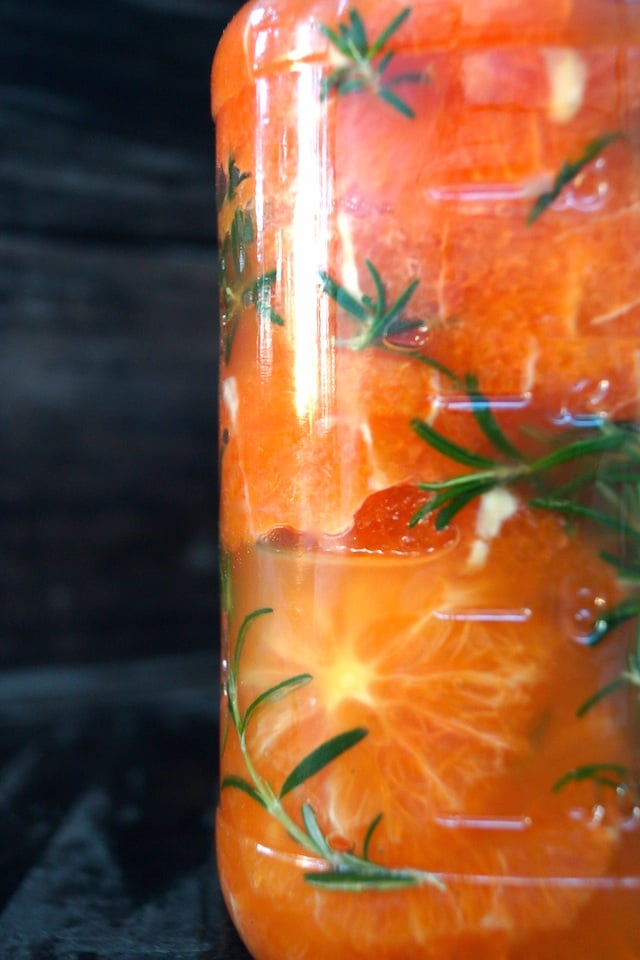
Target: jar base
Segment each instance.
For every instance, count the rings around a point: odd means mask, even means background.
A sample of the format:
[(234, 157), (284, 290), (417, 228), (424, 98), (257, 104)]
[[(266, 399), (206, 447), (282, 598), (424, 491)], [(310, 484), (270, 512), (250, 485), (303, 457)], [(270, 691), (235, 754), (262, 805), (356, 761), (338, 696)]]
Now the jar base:
[(311, 858), (275, 849), (236, 829), (217, 811), (217, 851), (223, 895), (234, 924), (255, 960), (464, 960), (631, 960), (640, 959), (640, 877), (493, 877), (474, 874), (445, 876), (443, 889), (433, 885), (396, 890), (352, 892), (320, 889), (304, 880), (314, 863)]

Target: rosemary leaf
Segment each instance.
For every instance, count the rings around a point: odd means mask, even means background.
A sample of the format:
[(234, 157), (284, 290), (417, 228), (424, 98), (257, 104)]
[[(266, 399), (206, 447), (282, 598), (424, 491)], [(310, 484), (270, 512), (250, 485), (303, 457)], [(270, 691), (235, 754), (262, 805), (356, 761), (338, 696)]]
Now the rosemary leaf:
[(432, 501), (427, 501), (410, 519), (408, 525), (410, 529), (414, 527), (433, 511)]
[(228, 162), (227, 179), (227, 186), (225, 199), (229, 201), (233, 200), (240, 184), (251, 176), (250, 173), (241, 171), (235, 163), (234, 159), (230, 157)]
[(238, 677), (240, 661), (248, 630), (251, 624), (257, 619), (267, 614), (273, 613), (273, 608), (260, 608), (253, 611), (246, 616), (243, 621), (238, 632), (231, 669), (231, 676)]
[(462, 506), (479, 495), (481, 491), (485, 492), (497, 485), (497, 480), (490, 479), (484, 484), (478, 484), (475, 474), (454, 478), (453, 485), (439, 490), (440, 484), (419, 483), (417, 488), (426, 490), (434, 489), (438, 492), (423, 505), (409, 521), (409, 527), (415, 526), (424, 516), (441, 510), (444, 506), (461, 497), (465, 498)]
[(368, 317), (367, 311), (359, 301), (358, 301), (342, 287), (337, 284), (329, 275), (322, 271), (319, 273), (322, 283), (322, 290), (327, 294), (343, 309), (357, 319), (361, 321), (366, 321)]
[(556, 175), (552, 186), (549, 191), (545, 191), (537, 198), (530, 211), (527, 218), (527, 225), (533, 224), (551, 205), (560, 195), (564, 188), (575, 179), (577, 175), (611, 143), (621, 138), (622, 134), (618, 131), (601, 136), (589, 141), (580, 157), (574, 161), (565, 161)]
[(586, 714), (604, 699), (617, 690), (629, 683), (628, 678), (623, 674), (601, 688), (597, 691), (585, 701), (581, 705), (576, 712), (577, 717), (582, 717)]
[(308, 803), (303, 803), (301, 807), (301, 812), (304, 825), (308, 835), (317, 849), (321, 856), (330, 861), (334, 858), (334, 852), (323, 834), (314, 811)]
[(552, 497), (538, 497), (529, 501), (531, 506), (562, 513), (567, 516), (574, 516), (586, 518), (604, 526), (614, 529), (625, 536), (640, 542), (640, 531), (628, 525), (620, 518), (566, 499), (558, 500)]
[(372, 821), (367, 830), (363, 843), (363, 858), (368, 861), (370, 859), (369, 855), (370, 847), (374, 832), (384, 816), (380, 812)]
[(321, 99), (326, 99), (332, 90), (341, 88), (347, 81), (349, 71), (348, 68), (340, 68), (327, 77), (324, 78), (321, 85)]
[[(473, 499), (482, 495), (502, 484), (502, 478), (498, 471), (480, 471), (438, 482), (421, 482), (417, 484), (418, 489), (435, 492), (435, 496), (428, 500), (411, 518), (408, 525), (412, 527), (427, 515), (437, 511), (441, 511), (436, 522), (436, 529), (443, 529), (458, 511)], [(443, 514), (442, 508), (449, 505)]]
[(426, 355), (415, 352), (412, 352), (412, 356), (418, 361), (430, 367), (444, 376), (454, 384), (459, 384), (459, 379), (456, 374), (443, 364), (436, 360)]
[(286, 779), (279, 793), (279, 799), (281, 799), (294, 789), (316, 774), (342, 754), (360, 742), (368, 733), (367, 728), (354, 728), (354, 729), (341, 733), (322, 744), (305, 757), (291, 772)]
[(236, 209), (232, 223), (230, 235), (231, 239), (231, 248), (236, 275), (243, 276), (246, 266), (246, 246), (254, 241), (254, 231), (252, 218), (249, 213), (241, 209)]
[(273, 287), (277, 279), (277, 270), (275, 269), (258, 277), (243, 291), (242, 300), (245, 306), (252, 304), (261, 318), (269, 320), (275, 325), (284, 326), (284, 319), (272, 309), (270, 301)]
[(615, 567), (624, 579), (640, 579), (640, 558), (633, 561), (628, 561), (617, 556), (606, 550), (601, 550), (599, 553), (600, 557), (606, 562)]
[(375, 308), (381, 316), (385, 310), (386, 298), (385, 288), (379, 273), (371, 261), (366, 258), (365, 265), (373, 280), (377, 296), (377, 302), (368, 297), (363, 301), (370, 307)]
[(640, 595), (636, 594), (622, 601), (603, 613), (598, 619), (591, 636), (587, 640), (588, 645), (596, 645), (617, 627), (622, 623), (639, 616), (640, 614)]
[(229, 775), (224, 777), (221, 783), (221, 790), (229, 788), (237, 789), (246, 794), (262, 806), (266, 808), (266, 804), (262, 797), (255, 787), (243, 778), (235, 775)]
[[(384, 334), (388, 336), (390, 332), (397, 332), (397, 328), (394, 324), (396, 320), (404, 310), (420, 282), (416, 278), (404, 290), (389, 309), (383, 314), (380, 333), (375, 336)], [(381, 283), (381, 289), (378, 303), (384, 303), (384, 290)], [(405, 324), (405, 329), (414, 326), (419, 326), (419, 323)]]
[(387, 68), (394, 57), (396, 53), (392, 50), (389, 50), (379, 61), (377, 67), (379, 73), (382, 74)]
[[(230, 618), (233, 613), (233, 596), (232, 573), (232, 556), (230, 551), (226, 550), (222, 553), (220, 561), (221, 604), (223, 613)], [(222, 444), (221, 451), (221, 460), (222, 458), (222, 452), (227, 446)]]
[(421, 883), (419, 875), (406, 871), (386, 871), (382, 867), (374, 873), (361, 872), (357, 870), (331, 870), (310, 872), (304, 874), (305, 881), (314, 886), (337, 891), (362, 892), (373, 889), (381, 891), (399, 889), (416, 886)]
[(380, 98), (392, 106), (409, 119), (415, 118), (415, 111), (399, 97), (388, 87), (384, 87), (379, 90), (379, 94)]
[(454, 477), (439, 481), (422, 481), (417, 484), (418, 488), (422, 490), (443, 493), (442, 501), (464, 490), (477, 487), (490, 482), (495, 485), (503, 482), (510, 477), (501, 466), (497, 466), (493, 469), (481, 470), (466, 474), (462, 474)]
[(242, 182), (252, 176), (247, 172), (239, 170), (232, 155), (227, 160), (227, 166), (226, 170), (221, 164), (217, 166), (216, 173), (216, 200), (218, 212), (222, 207), (223, 203), (232, 201), (235, 197), (237, 189)]
[(360, 91), (364, 89), (366, 85), (365, 79), (360, 78), (350, 78), (343, 81), (340, 89), (342, 93), (351, 93)]
[(484, 469), (499, 466), (496, 462), (459, 445), (434, 429), (425, 421), (415, 418), (410, 421), (411, 428), (417, 433), (419, 437), (441, 453), (455, 461), (471, 467), (478, 467)]
[(640, 613), (640, 595), (633, 595), (623, 600), (615, 606), (608, 612), (607, 617), (616, 624), (639, 615)]
[(420, 73), (419, 72), (408, 72), (397, 74), (388, 80), (386, 84), (388, 87), (407, 83), (420, 83), (425, 81), (425, 75)]
[(496, 485), (495, 480), (484, 484), (480, 484), (472, 489), (461, 492), (455, 496), (450, 498), (448, 504), (440, 509), (436, 517), (435, 526), (437, 531), (445, 529), (457, 514), (470, 502), (476, 498), (493, 489)]
[(621, 449), (628, 442), (628, 437), (624, 432), (616, 430), (602, 430), (599, 435), (592, 437), (582, 437), (570, 442), (535, 461), (531, 468), (537, 472), (549, 470), (569, 461), (576, 461), (580, 458), (590, 456), (598, 456), (609, 451)]
[(238, 319), (237, 317), (232, 317), (222, 325), (222, 341), (224, 361), (227, 366), (230, 360), (234, 339), (237, 329)]
[(408, 72), (401, 79), (397, 78), (387, 81), (384, 75), (394, 55), (394, 50), (383, 50), (394, 34), (410, 14), (412, 8), (406, 6), (369, 45), (364, 21), (355, 8), (350, 9), (347, 16), (348, 22), (339, 22), (337, 31), (325, 24), (318, 24), (319, 31), (339, 52), (348, 63), (339, 67), (323, 79), (320, 98), (325, 99), (332, 90), (340, 94), (348, 94), (368, 88), (383, 100), (408, 118), (415, 117), (414, 111), (400, 98), (390, 90), (390, 84), (423, 82), (427, 79), (419, 74)]
[[(328, 40), (347, 58), (351, 57), (351, 50), (342, 32), (338, 33), (324, 23), (319, 23), (317, 28), (322, 35)], [(349, 68), (344, 68), (343, 72), (347, 72)]]
[(260, 316), (270, 321), (274, 326), (285, 326), (285, 321), (281, 316), (268, 305), (262, 309), (259, 309)]
[[(599, 784), (617, 789), (628, 776), (628, 771), (625, 766), (613, 763), (595, 763), (574, 768), (556, 781), (552, 788), (553, 792), (557, 793), (570, 783), (588, 780), (593, 780)], [(615, 779), (606, 775), (607, 774), (613, 774)]]
[[(399, 296), (390, 308), (386, 309), (386, 291), (381, 276), (371, 261), (366, 260), (365, 264), (374, 284), (377, 299), (367, 294), (362, 294), (359, 300), (352, 294), (336, 282), (325, 271), (318, 271), (323, 292), (330, 296), (334, 301), (360, 325), (360, 331), (353, 337), (341, 343), (353, 350), (360, 350), (372, 345), (387, 346), (386, 340), (390, 335), (422, 325), (418, 320), (403, 321), (401, 315), (418, 285), (418, 280), (412, 281)], [(410, 350), (411, 355), (415, 354)]]
[(490, 402), (479, 390), (477, 378), (468, 373), (465, 379), (468, 395), (472, 405), (472, 409), (476, 420), (485, 435), (496, 449), (507, 456), (523, 462), (523, 457), (519, 450), (512, 444), (497, 422), (492, 412)]
[(359, 54), (366, 57), (367, 53), (368, 44), (365, 27), (361, 17), (356, 9), (352, 8), (348, 14), (351, 27), (349, 32), (348, 28), (344, 27), (344, 35), (346, 40), (347, 36)]
[(398, 14), (379, 35), (371, 46), (369, 53), (369, 57), (373, 57), (378, 54), (409, 16), (412, 8), (407, 6), (398, 13)]
[(245, 730), (253, 714), (261, 707), (277, 702), (289, 694), (311, 682), (313, 678), (310, 674), (302, 673), (288, 678), (269, 688), (259, 695), (249, 706), (246, 710), (242, 720), (240, 732), (242, 734)]

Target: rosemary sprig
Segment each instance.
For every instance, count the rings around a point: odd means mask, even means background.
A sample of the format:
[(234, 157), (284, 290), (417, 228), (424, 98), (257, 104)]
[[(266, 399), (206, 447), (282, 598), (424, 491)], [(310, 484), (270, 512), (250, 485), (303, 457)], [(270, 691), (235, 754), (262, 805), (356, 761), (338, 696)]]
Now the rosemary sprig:
[(250, 178), (251, 174), (240, 170), (236, 164), (234, 158), (230, 155), (228, 159), (226, 169), (222, 164), (218, 164), (216, 170), (216, 198), (218, 211), (222, 208), (223, 203), (232, 201), (235, 197), (238, 186), (245, 180)]
[[(419, 283), (417, 279), (412, 281), (392, 304), (388, 306), (386, 288), (380, 274), (371, 261), (365, 259), (365, 265), (371, 277), (376, 293), (376, 298), (363, 294), (358, 297), (336, 282), (330, 275), (323, 271), (319, 271), (321, 289), (347, 313), (355, 324), (357, 332), (346, 340), (339, 341), (339, 345), (357, 351), (373, 346), (393, 350), (389, 339), (421, 327), (424, 321), (418, 319), (404, 319), (403, 315)], [(401, 351), (442, 374), (454, 383), (458, 382), (456, 375), (444, 365), (422, 353), (416, 348), (409, 347)]]
[[(230, 226), (221, 241), (219, 250), (220, 316), (224, 363), (229, 362), (238, 324), (243, 311), (252, 305), (260, 318), (280, 326), (284, 325), (284, 319), (272, 308), (272, 293), (277, 281), (277, 270), (272, 270), (257, 276), (253, 274), (249, 256), (250, 248), (255, 241), (255, 229), (251, 204), (235, 207)], [(235, 200), (238, 187), (251, 175), (239, 170), (231, 158), (226, 172), (220, 167), (218, 172), (221, 203)]]
[(226, 688), (228, 700), (228, 715), (237, 734), (246, 768), (246, 776), (228, 775), (222, 780), (221, 789), (236, 789), (249, 796), (279, 822), (289, 836), (305, 850), (324, 863), (322, 868), (304, 874), (306, 882), (322, 888), (357, 892), (371, 889), (388, 890), (420, 885), (433, 885), (442, 889), (444, 884), (436, 874), (409, 868), (390, 868), (370, 860), (371, 839), (382, 818), (380, 813), (367, 828), (361, 854), (334, 849), (323, 830), (312, 806), (305, 802), (300, 805), (300, 821), (292, 818), (282, 802), (285, 798), (365, 738), (369, 732), (364, 728), (357, 727), (337, 735), (319, 745), (293, 767), (278, 790), (260, 775), (247, 743), (247, 729), (255, 714), (312, 682), (312, 676), (304, 673), (289, 677), (262, 692), (243, 712), (240, 707), (238, 695), (242, 654), (251, 625), (260, 618), (273, 612), (272, 608), (259, 608), (245, 617), (239, 629), (233, 654), (230, 658)]
[[(569, 522), (580, 520), (605, 533), (614, 532), (620, 547), (620, 555), (605, 549), (600, 550), (601, 557), (611, 565), (630, 591), (624, 598), (601, 613), (584, 641), (588, 645), (597, 645), (623, 622), (636, 619), (636, 647), (629, 655), (626, 669), (582, 703), (576, 713), (582, 717), (611, 694), (627, 685), (640, 692), (640, 490), (640, 437), (637, 424), (632, 421), (609, 421), (605, 418), (595, 419), (589, 427), (579, 421), (551, 440), (542, 455), (534, 457), (523, 454), (504, 433), (494, 416), (474, 377), (467, 376), (466, 383), (470, 406), (480, 430), (491, 443), (496, 456), (486, 456), (457, 444), (424, 421), (415, 418), (411, 425), (418, 436), (436, 450), (469, 470), (445, 480), (419, 483), (419, 488), (434, 494), (411, 519), (410, 526), (418, 523), (428, 514), (435, 513), (435, 527), (442, 529), (472, 500), (499, 486), (523, 485), (529, 506), (559, 513)], [(597, 781), (604, 768), (613, 769), (611, 765), (596, 764), (572, 771), (558, 782), (558, 790), (571, 780), (589, 777)], [(572, 475), (569, 481), (557, 480), (557, 471), (571, 467)]]
[(366, 260), (365, 265), (373, 281), (377, 296), (377, 300), (365, 294), (358, 299), (338, 284), (324, 271), (319, 272), (323, 292), (327, 293), (342, 308), (360, 325), (360, 331), (347, 341), (342, 344), (354, 350), (361, 350), (376, 342), (420, 326), (420, 321), (403, 321), (402, 314), (419, 283), (417, 279), (411, 282), (392, 305), (388, 307), (385, 287), (379, 273), (370, 260)]
[(324, 24), (319, 24), (319, 30), (341, 54), (345, 62), (325, 78), (322, 85), (321, 96), (325, 99), (333, 89), (341, 95), (369, 88), (384, 101), (408, 118), (414, 118), (415, 114), (412, 108), (394, 92), (393, 87), (403, 83), (416, 83), (425, 82), (425, 77), (422, 73), (406, 72), (386, 79), (385, 74), (394, 55), (393, 49), (383, 52), (389, 41), (411, 13), (411, 7), (405, 7), (388, 25), (370, 45), (364, 23), (357, 9), (349, 9), (346, 22), (340, 22), (336, 30)]
[(539, 195), (530, 210), (527, 219), (527, 224), (531, 225), (545, 212), (560, 195), (567, 185), (571, 183), (586, 166), (600, 155), (609, 144), (621, 138), (622, 134), (618, 130), (593, 139), (588, 142), (582, 154), (578, 159), (566, 161), (562, 164), (555, 177), (551, 188)]
[[(413, 517), (409, 525), (417, 524), (428, 514), (435, 513), (435, 527), (442, 529), (472, 500), (499, 486), (523, 485), (529, 506), (559, 513), (569, 522), (579, 521), (590, 524), (602, 532), (617, 535), (620, 555), (603, 548), (599, 554), (615, 571), (630, 592), (618, 603), (611, 606), (598, 616), (584, 642), (591, 646), (598, 644), (621, 624), (636, 619), (635, 647), (628, 656), (626, 669), (598, 690), (578, 707), (577, 716), (582, 717), (613, 693), (625, 687), (631, 687), (640, 695), (640, 438), (637, 422), (629, 421), (610, 421), (603, 417), (596, 418), (589, 424), (579, 420), (550, 441), (540, 457), (527, 456), (507, 437), (492, 413), (490, 403), (481, 392), (475, 377), (468, 375), (465, 381), (470, 407), (483, 436), (490, 441), (496, 455), (486, 456), (459, 445), (424, 421), (415, 418), (411, 424), (417, 435), (434, 449), (469, 471), (441, 481), (418, 483), (419, 488), (434, 494)], [(594, 763), (573, 769), (558, 780), (553, 789), (556, 793), (569, 783), (588, 779), (600, 786), (626, 790), (629, 776), (627, 769), (615, 763)], [(568, 481), (562, 476), (568, 466), (573, 473)], [(523, 429), (531, 438), (536, 436), (534, 431)]]
[(221, 611), (228, 619), (232, 619), (234, 607), (232, 580), (232, 556), (230, 550), (222, 550), (219, 562), (221, 597)]
[(531, 506), (558, 511), (567, 516), (582, 516), (601, 525), (614, 528), (627, 540), (640, 543), (640, 530), (626, 520), (623, 511), (608, 512), (591, 508), (567, 498), (557, 499), (552, 493), (554, 471), (566, 464), (570, 464), (579, 477), (586, 461), (588, 471), (594, 458), (600, 458), (596, 484), (574, 482), (575, 489), (593, 493), (592, 486), (601, 486), (612, 461), (627, 474), (640, 468), (640, 439), (634, 426), (624, 422), (599, 421), (591, 428), (570, 428), (552, 443), (552, 448), (538, 457), (529, 457), (521, 453), (504, 433), (479, 392), (474, 378), (467, 378), (469, 402), (479, 427), (496, 450), (497, 457), (488, 457), (458, 445), (423, 420), (413, 419), (410, 424), (420, 438), (447, 457), (474, 470), (445, 480), (419, 483), (419, 488), (436, 494), (412, 518), (411, 525), (415, 525), (428, 514), (437, 511), (436, 526), (441, 529), (449, 523), (453, 516), (470, 500), (496, 487), (527, 482), (541, 488), (541, 494), (527, 499)]

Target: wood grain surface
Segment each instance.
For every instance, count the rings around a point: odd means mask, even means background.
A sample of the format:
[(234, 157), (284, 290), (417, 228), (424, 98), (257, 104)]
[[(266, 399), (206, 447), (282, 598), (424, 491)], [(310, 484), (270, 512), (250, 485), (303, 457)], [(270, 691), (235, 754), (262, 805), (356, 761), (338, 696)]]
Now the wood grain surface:
[(217, 625), (216, 544), (216, 269), (212, 123), (209, 111), (209, 68), (218, 37), (237, 5), (219, 0), (0, 0), (0, 668), (87, 663), (214, 649)]

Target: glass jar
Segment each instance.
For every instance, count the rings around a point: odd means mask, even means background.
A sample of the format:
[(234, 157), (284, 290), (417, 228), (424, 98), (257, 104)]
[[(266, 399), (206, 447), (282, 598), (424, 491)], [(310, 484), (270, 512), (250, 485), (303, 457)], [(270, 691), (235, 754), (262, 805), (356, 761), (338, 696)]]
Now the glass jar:
[(362, 0), (351, 8), (326, 0), (254, 0), (231, 21), (213, 62), (212, 93), (216, 126), (220, 269), (221, 564), (223, 585), (221, 775), (216, 838), (222, 887), (233, 920), (256, 960), (627, 960), (640, 957), (640, 827), (638, 695), (640, 680), (640, 437), (640, 4), (618, 0), (421, 0), (409, 7), (387, 0)]

